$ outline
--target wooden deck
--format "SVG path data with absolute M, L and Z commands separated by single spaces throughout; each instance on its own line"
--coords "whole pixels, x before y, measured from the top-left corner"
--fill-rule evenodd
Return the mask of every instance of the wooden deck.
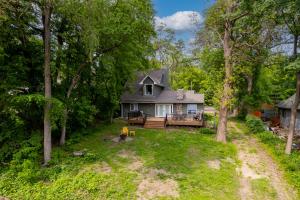
M 203 126 L 203 120 L 176 120 L 168 119 L 167 121 L 167 125 L 174 126 L 199 126 L 199 127 Z
M 145 119 L 142 117 L 138 117 L 136 118 L 132 118 L 128 119 L 128 124 L 134 124 L 143 125 L 145 129 L 146 128 L 164 128 L 167 126 L 165 125 L 172 126 L 191 126 L 202 127 L 204 124 L 203 120 L 196 120 L 191 118 L 185 119 L 175 119 L 169 118 L 166 120 L 165 118 L 155 117 L 148 117 Z
M 145 125 L 144 123 L 144 128 L 155 128 L 160 129 L 165 128 L 165 118 L 164 118 L 148 117 L 146 120 Z
M 142 117 L 134 117 L 136 118 L 132 118 L 128 119 L 128 124 L 131 124 L 129 125 L 134 124 L 139 124 L 143 125 L 144 123 L 144 118 Z

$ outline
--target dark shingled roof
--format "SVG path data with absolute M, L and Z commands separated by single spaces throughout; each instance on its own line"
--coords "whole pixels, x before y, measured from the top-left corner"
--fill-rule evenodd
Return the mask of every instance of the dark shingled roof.
M 121 97 L 121 102 L 124 103 L 204 103 L 204 95 L 202 94 L 198 94 L 193 91 L 184 91 L 184 97 L 182 100 L 178 100 L 177 97 L 177 91 L 174 91 L 169 88 L 168 77 L 168 70 L 166 69 L 160 69 L 158 70 L 152 71 L 145 75 L 146 74 L 138 74 L 137 80 L 135 83 L 129 84 L 127 85 L 129 86 L 128 91 L 125 91 Z M 155 97 L 156 96 L 145 96 L 143 95 L 138 91 L 142 89 L 143 85 L 140 84 L 141 81 L 148 76 L 155 82 L 159 84 L 156 84 L 163 87 L 163 89 L 159 96 Z
M 295 101 L 295 98 L 296 94 L 293 95 L 287 99 L 283 101 L 278 104 L 278 107 L 284 109 L 291 109 Z M 300 104 L 298 108 L 300 111 Z

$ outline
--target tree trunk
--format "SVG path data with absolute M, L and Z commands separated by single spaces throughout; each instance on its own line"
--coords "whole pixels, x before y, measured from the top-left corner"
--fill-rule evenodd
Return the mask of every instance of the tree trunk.
M 246 76 L 247 82 L 247 89 L 248 95 L 251 95 L 253 86 L 253 76 L 252 75 L 248 75 Z
M 298 43 L 299 35 L 294 35 L 294 39 L 293 50 L 293 56 L 295 56 L 296 57 L 298 53 L 297 49 L 298 51 Z
M 68 111 L 66 107 L 63 112 L 63 119 L 61 133 L 60 141 L 60 145 L 64 145 L 65 144 L 66 132 L 66 127 L 68 116 Z
M 44 35 L 43 40 L 44 38 L 44 51 L 45 55 L 44 60 L 44 67 L 45 95 L 46 103 L 45 101 L 44 112 L 44 164 L 47 165 L 51 158 L 51 150 L 52 146 L 51 141 L 51 122 L 50 118 L 51 106 L 51 81 L 50 60 L 51 52 L 50 45 L 51 36 L 50 27 L 51 9 L 51 5 L 50 1 L 46 1 L 46 2 L 43 9 L 43 17 Z
M 292 150 L 292 146 L 295 129 L 296 120 L 297 116 L 297 110 L 299 105 L 300 91 L 300 72 L 298 72 L 297 75 L 297 83 L 295 99 L 294 103 L 291 109 L 291 113 L 289 129 L 288 137 L 286 145 L 285 153 L 288 154 L 290 154 Z
M 61 133 L 60 141 L 60 145 L 64 145 L 65 144 L 66 132 L 66 127 L 68 116 L 68 111 L 67 104 L 66 102 L 68 101 L 70 97 L 73 90 L 78 83 L 80 79 L 80 74 L 82 70 L 86 65 L 86 63 L 80 65 L 74 77 L 73 78 L 71 83 L 67 92 L 65 103 L 66 103 L 66 107 L 64 110 L 62 122 Z
M 223 95 L 220 103 L 219 122 L 217 130 L 217 135 L 216 139 L 221 142 L 226 143 L 227 120 L 228 113 L 228 109 L 230 102 L 230 101 L 232 94 L 232 86 L 231 82 L 232 76 L 232 64 L 231 60 L 232 52 L 232 48 L 230 43 L 231 23 L 230 21 L 226 21 L 225 28 L 223 45 L 224 50 L 225 68 L 225 77 Z

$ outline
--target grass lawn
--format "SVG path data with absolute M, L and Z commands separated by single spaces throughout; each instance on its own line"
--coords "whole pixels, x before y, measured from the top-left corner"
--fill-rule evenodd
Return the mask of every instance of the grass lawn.
M 99 128 L 90 131 L 84 136 L 71 138 L 68 145 L 64 148 L 54 148 L 53 159 L 49 168 L 35 168 L 25 167 L 17 172 L 9 170 L 2 171 L 0 175 L 0 195 L 15 199 L 134 199 L 144 198 L 153 199 L 215 199 L 230 200 L 239 199 L 238 189 L 239 181 L 235 171 L 236 165 L 236 150 L 233 144 L 221 144 L 214 141 L 215 135 L 200 134 L 198 130 L 190 131 L 182 129 L 178 130 L 162 130 L 136 129 L 136 135 L 133 141 L 118 143 L 112 142 L 111 138 L 117 136 L 124 123 L 118 122 L 111 125 L 104 125 Z M 72 157 L 72 151 L 85 149 L 87 153 L 84 157 Z

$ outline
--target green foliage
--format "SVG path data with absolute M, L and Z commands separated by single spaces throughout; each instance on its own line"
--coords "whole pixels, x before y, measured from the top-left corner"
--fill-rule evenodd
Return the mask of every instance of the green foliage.
M 199 131 L 200 134 L 208 134 L 209 135 L 217 133 L 213 130 L 209 128 L 201 128 Z
M 42 147 L 41 143 L 42 141 L 41 133 L 39 132 L 35 132 L 37 133 L 33 133 L 31 137 L 27 140 L 22 141 L 20 145 L 20 147 L 17 151 L 13 156 L 13 158 L 10 163 L 10 169 L 9 167 L 10 173 L 16 174 L 16 178 L 22 181 L 32 182 L 36 180 L 40 175 L 38 169 L 39 171 L 40 166 L 39 165 L 41 158 L 41 154 L 40 154 Z
M 252 134 L 253 133 L 255 134 L 258 133 L 265 131 L 265 126 L 261 119 L 260 119 L 256 117 L 251 115 L 247 115 L 246 118 L 246 124 L 249 128 Z
M 70 106 L 71 111 L 70 118 L 71 116 L 72 127 L 75 129 L 85 128 L 90 125 L 94 120 L 95 114 L 97 113 L 97 109 L 96 108 L 91 102 L 91 101 L 83 97 L 84 98 L 80 98 L 71 105 L 73 106 Z

